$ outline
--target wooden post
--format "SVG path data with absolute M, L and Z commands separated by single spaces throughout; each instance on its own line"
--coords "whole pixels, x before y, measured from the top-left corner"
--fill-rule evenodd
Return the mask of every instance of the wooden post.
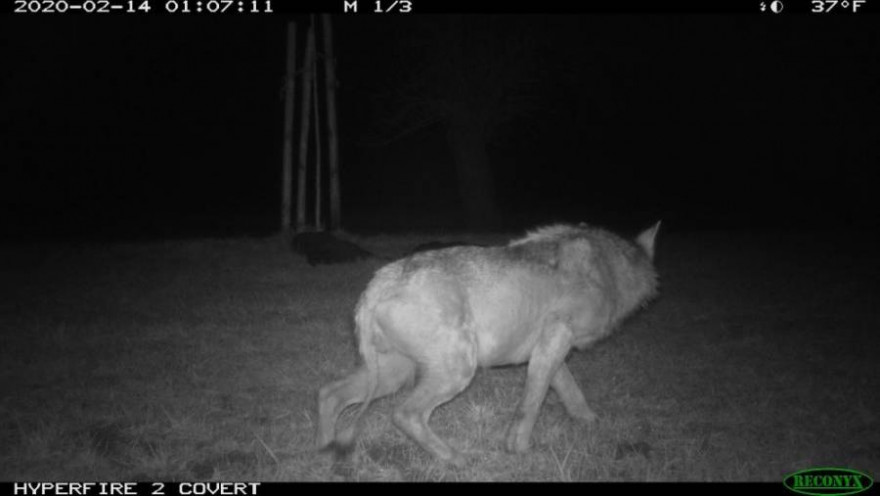
M 293 157 L 292 142 L 296 68 L 295 64 L 296 50 L 296 26 L 295 22 L 289 22 L 287 28 L 287 54 L 285 84 L 284 119 L 283 140 L 282 177 L 281 226 L 282 233 L 286 239 L 289 235 L 291 226 L 292 189 L 292 165 Z
M 308 30 L 306 51 L 303 66 L 303 84 L 301 108 L 301 124 L 299 141 L 298 170 L 297 227 L 297 232 L 303 232 L 306 227 L 306 173 L 308 142 L 310 127 L 310 113 L 311 109 L 310 100 L 312 88 L 315 48 L 314 25 L 310 25 Z
M 327 131 L 330 189 L 330 230 L 338 230 L 341 226 L 341 204 L 339 180 L 339 161 L 335 91 L 337 84 L 335 73 L 335 57 L 333 48 L 331 19 L 329 14 L 321 14 L 324 50 L 325 85 L 327 120 Z

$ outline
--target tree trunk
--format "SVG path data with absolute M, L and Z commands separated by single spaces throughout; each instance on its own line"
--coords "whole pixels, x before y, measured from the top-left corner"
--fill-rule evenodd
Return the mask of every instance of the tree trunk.
M 289 21 L 287 32 L 287 55 L 285 89 L 284 122 L 282 172 L 281 230 L 286 239 L 289 234 L 291 226 L 292 188 L 292 172 L 293 152 L 292 148 L 295 89 L 296 23 Z
M 296 229 L 298 233 L 306 229 L 306 177 L 308 142 L 310 127 L 310 117 L 313 74 L 315 52 L 314 33 L 314 26 L 310 25 L 308 30 L 306 51 L 303 66 L 304 72 L 302 80 L 303 82 L 301 112 L 301 120 L 298 161 L 298 175 L 297 222 Z
M 335 69 L 336 62 L 333 47 L 333 41 L 331 20 L 329 14 L 322 14 L 323 41 L 324 57 L 326 106 L 327 119 L 330 195 L 329 199 L 330 205 L 330 230 L 338 230 L 341 226 L 341 195 L 340 190 L 337 122 L 335 92 L 337 84 Z
M 497 226 L 499 218 L 495 197 L 494 182 L 486 147 L 485 135 L 478 119 L 466 112 L 455 112 L 447 123 L 447 137 L 457 174 L 459 190 L 468 227 L 477 229 Z
M 314 203 L 315 213 L 315 227 L 317 231 L 323 231 L 324 229 L 322 214 L 322 169 L 323 165 L 322 160 L 322 137 L 319 98 L 319 89 L 316 60 L 317 56 L 313 60 L 314 66 L 312 70 L 313 82 L 313 102 L 315 125 L 314 141 L 315 145 L 315 171 L 314 175 L 315 195 Z

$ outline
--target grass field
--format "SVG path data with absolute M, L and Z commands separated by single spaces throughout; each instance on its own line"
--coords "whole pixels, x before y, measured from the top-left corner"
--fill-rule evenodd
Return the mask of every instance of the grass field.
M 357 360 L 350 320 L 354 302 L 381 261 L 311 268 L 276 238 L 103 245 L 0 246 L 0 480 L 175 480 L 536 481 L 755 480 L 780 481 L 785 473 L 813 466 L 842 466 L 880 475 L 880 309 L 880 272 L 876 248 L 853 234 L 660 233 L 658 253 L 662 295 L 647 309 L 627 322 L 616 334 L 587 352 L 573 352 L 567 362 L 601 421 L 594 427 L 581 426 L 569 419 L 551 392 L 536 425 L 529 455 L 512 455 L 503 450 L 504 433 L 522 391 L 525 368 L 513 367 L 480 371 L 469 389 L 434 413 L 432 423 L 439 435 L 471 457 L 467 469 L 453 469 L 436 462 L 392 426 L 389 415 L 400 396 L 381 399 L 368 411 L 353 461 L 338 464 L 314 449 L 316 388 L 351 371 Z M 430 236 L 362 238 L 367 248 L 393 258 Z M 502 238 L 470 238 L 498 243 Z

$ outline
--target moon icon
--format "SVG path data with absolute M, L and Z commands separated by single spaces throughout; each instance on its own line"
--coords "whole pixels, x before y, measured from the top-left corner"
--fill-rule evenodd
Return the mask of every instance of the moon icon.
M 773 13 L 778 14 L 782 12 L 784 8 L 783 2 L 779 0 L 775 0 L 770 3 L 770 8 Z

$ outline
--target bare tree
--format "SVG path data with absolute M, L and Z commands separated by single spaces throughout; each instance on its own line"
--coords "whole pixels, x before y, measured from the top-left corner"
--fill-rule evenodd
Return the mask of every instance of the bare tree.
M 293 126 L 296 71 L 295 67 L 296 47 L 296 26 L 295 22 L 289 22 L 287 32 L 287 57 L 285 83 L 284 128 L 282 168 L 282 185 L 281 230 L 285 237 L 289 234 L 291 226 L 292 191 L 293 135 Z
M 305 72 L 303 78 L 300 133 L 298 162 L 297 201 L 297 211 L 296 232 L 302 232 L 306 227 L 306 172 L 308 152 L 308 140 L 310 129 L 310 117 L 313 76 L 315 51 L 315 42 L 314 27 L 313 22 L 308 28 L 305 58 L 303 66 Z
M 330 227 L 332 231 L 341 228 L 341 204 L 339 178 L 339 164 L 336 99 L 335 93 L 337 84 L 335 68 L 336 61 L 333 46 L 333 39 L 331 19 L 329 14 L 322 14 L 321 18 L 322 22 L 324 63 L 325 73 L 325 86 L 327 121 L 327 132 L 330 190 Z
M 315 191 L 314 206 L 315 210 L 314 215 L 315 228 L 319 231 L 324 231 L 324 225 L 322 211 L 322 203 L 323 199 L 322 190 L 322 135 L 321 116 L 319 100 L 319 82 L 317 72 L 317 57 L 312 57 L 313 66 L 310 72 L 313 79 L 313 112 L 315 124 L 314 142 L 315 150 L 315 156 L 314 185 Z

